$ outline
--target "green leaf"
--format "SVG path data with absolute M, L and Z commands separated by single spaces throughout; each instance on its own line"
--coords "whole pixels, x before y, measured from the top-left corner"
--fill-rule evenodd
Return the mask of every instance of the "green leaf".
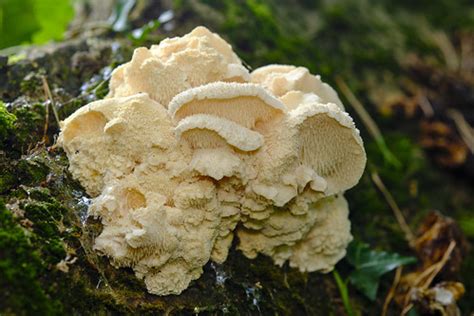
M 351 283 L 367 297 L 372 300 L 375 300 L 379 283 L 380 277 L 384 274 L 395 269 L 399 266 L 416 262 L 416 258 L 403 256 L 396 253 L 390 253 L 382 251 L 377 251 L 370 249 L 369 245 L 361 242 L 352 242 L 348 248 L 348 252 L 346 257 L 349 263 L 355 267 L 355 270 L 350 274 L 349 279 Z

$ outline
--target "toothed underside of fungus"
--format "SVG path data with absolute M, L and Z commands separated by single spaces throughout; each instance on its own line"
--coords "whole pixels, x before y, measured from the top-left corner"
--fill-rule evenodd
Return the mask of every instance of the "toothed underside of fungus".
M 71 172 L 94 198 L 88 213 L 101 219 L 104 229 L 95 240 L 94 250 L 109 257 L 115 267 L 132 267 L 137 277 L 144 279 L 148 292 L 159 295 L 179 294 L 201 275 L 203 266 L 210 260 L 221 263 L 225 261 L 234 236 L 238 238 L 238 248 L 250 259 L 262 254 L 272 257 L 276 264 L 281 265 L 286 262 L 302 271 L 330 271 L 345 254 L 346 246 L 351 240 L 348 206 L 342 193 L 357 183 L 365 167 L 366 157 L 359 133 L 333 89 L 303 67 L 272 65 L 256 69 L 250 75 L 230 46 L 222 38 L 203 27 L 198 27 L 185 36 L 165 40 L 149 49 L 137 48 L 131 61 L 117 68 L 112 75 L 109 95 L 103 100 L 93 102 L 81 108 L 64 121 L 58 142 L 68 155 Z

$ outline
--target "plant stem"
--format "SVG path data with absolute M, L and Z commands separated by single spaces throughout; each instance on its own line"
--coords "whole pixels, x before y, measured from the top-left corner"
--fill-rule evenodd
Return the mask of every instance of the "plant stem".
M 346 311 L 349 316 L 355 316 L 355 314 L 352 305 L 350 301 L 347 285 L 347 282 L 344 282 L 337 271 L 338 270 L 334 270 L 333 273 L 337 286 L 343 302 L 344 307 Z

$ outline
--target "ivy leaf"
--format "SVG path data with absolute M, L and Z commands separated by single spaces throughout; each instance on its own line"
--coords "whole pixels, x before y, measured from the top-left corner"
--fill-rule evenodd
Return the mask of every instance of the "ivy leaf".
M 369 245 L 361 242 L 353 242 L 349 245 L 346 258 L 350 264 L 354 266 L 355 270 L 349 275 L 350 282 L 367 297 L 371 300 L 375 300 L 378 288 L 380 277 L 384 274 L 395 269 L 399 266 L 416 262 L 416 258 L 403 256 L 396 253 L 390 253 L 382 251 L 377 251 L 370 249 Z

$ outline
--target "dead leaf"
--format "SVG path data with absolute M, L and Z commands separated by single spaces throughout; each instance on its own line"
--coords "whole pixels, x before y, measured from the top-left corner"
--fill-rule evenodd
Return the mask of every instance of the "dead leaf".
M 434 158 L 436 162 L 445 167 L 454 168 L 462 166 L 466 162 L 469 152 L 469 150 L 464 142 L 461 140 L 452 126 L 440 121 L 429 121 L 423 120 L 420 125 L 421 131 L 420 145 L 424 148 L 429 151 Z
M 463 284 L 453 281 L 460 270 L 461 264 L 469 249 L 468 242 L 457 224 L 453 219 L 444 216 L 438 212 L 430 212 L 420 225 L 414 244 L 414 248 L 419 258 L 419 263 L 415 270 L 402 275 L 396 289 L 394 299 L 402 309 L 402 315 L 406 314 L 410 309 L 416 306 L 418 311 L 429 315 L 433 314 L 451 316 L 459 315 L 459 311 L 455 302 L 465 293 Z
M 422 265 L 422 270 L 440 261 L 443 255 L 446 251 L 451 241 L 455 241 L 457 246 L 452 252 L 449 260 L 442 271 L 447 277 L 451 277 L 460 270 L 463 258 L 467 253 L 469 249 L 468 243 L 460 228 L 456 222 L 451 218 L 443 216 L 441 213 L 433 211 L 429 213 L 420 226 L 418 236 L 415 242 L 415 249 Z
M 458 282 L 442 282 L 426 290 L 417 288 L 413 291 L 411 300 L 417 302 L 417 306 L 420 313 L 424 315 L 431 315 L 433 314 L 445 316 L 457 316 L 461 315 L 460 311 L 456 303 L 456 301 L 463 296 L 465 289 L 462 283 Z

